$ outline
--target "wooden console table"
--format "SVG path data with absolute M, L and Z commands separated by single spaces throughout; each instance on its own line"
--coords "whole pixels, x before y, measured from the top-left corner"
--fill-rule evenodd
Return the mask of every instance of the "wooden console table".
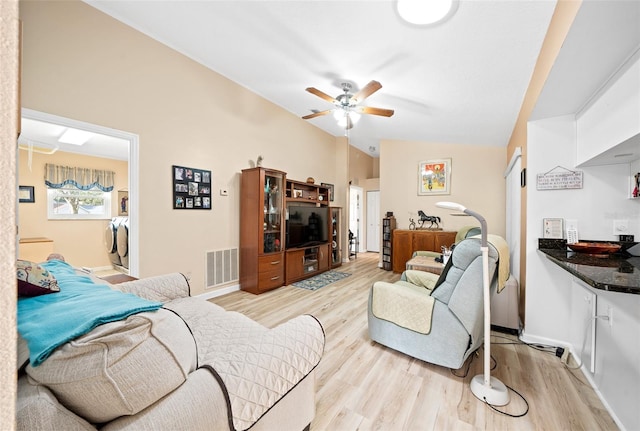
M 450 247 L 454 243 L 457 232 L 453 231 L 425 230 L 409 230 L 395 229 L 393 232 L 392 255 L 393 271 L 397 273 L 403 272 L 406 268 L 406 264 L 412 257 L 414 251 L 434 251 L 440 254 L 442 246 Z

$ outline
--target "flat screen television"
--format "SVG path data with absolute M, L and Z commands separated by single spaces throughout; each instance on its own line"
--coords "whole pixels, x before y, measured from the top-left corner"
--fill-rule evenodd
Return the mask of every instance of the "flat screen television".
M 286 221 L 286 248 L 296 248 L 317 245 L 327 243 L 329 237 L 328 233 L 329 211 L 329 207 L 321 207 L 297 205 L 288 205 L 288 217 Z

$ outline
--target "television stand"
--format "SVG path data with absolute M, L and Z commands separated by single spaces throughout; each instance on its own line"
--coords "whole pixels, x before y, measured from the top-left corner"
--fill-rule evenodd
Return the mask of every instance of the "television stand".
M 302 280 L 326 271 L 330 268 L 330 244 L 326 243 L 324 244 L 288 249 L 285 251 L 286 273 L 285 285 L 288 285 L 294 282 Z

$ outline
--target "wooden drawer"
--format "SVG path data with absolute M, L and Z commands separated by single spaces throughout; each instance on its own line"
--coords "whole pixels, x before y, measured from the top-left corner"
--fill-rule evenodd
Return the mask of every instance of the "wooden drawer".
M 258 282 L 259 290 L 263 291 L 282 286 L 284 283 L 284 265 L 277 265 L 269 271 L 259 272 L 259 280 Z
M 278 253 L 279 254 L 274 254 L 262 256 L 259 257 L 258 268 L 258 272 L 261 273 L 271 271 L 276 268 L 280 268 L 280 270 L 284 270 L 284 254 Z

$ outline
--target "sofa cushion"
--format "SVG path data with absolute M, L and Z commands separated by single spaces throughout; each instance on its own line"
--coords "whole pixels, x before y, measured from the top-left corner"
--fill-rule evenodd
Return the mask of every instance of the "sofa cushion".
M 85 420 L 79 417 L 67 409 L 57 401 L 54 395 L 45 387 L 29 381 L 28 376 L 24 375 L 18 380 L 17 389 L 16 416 L 16 430 L 21 431 L 43 430 L 47 429 L 54 430 L 79 431 L 96 430 L 93 426 Z
M 60 290 L 56 279 L 49 271 L 38 264 L 33 262 L 17 259 L 17 273 L 18 295 L 28 297 L 36 296 L 58 292 Z
M 54 351 L 49 358 L 37 367 L 27 366 L 26 370 L 30 377 L 49 388 L 63 405 L 92 423 L 103 423 L 123 415 L 135 414 L 174 390 L 186 380 L 188 374 L 196 368 L 196 350 L 193 337 L 180 317 L 167 310 L 161 309 L 155 312 L 146 312 L 133 315 L 124 320 L 103 324 L 90 332 L 63 345 Z
M 373 284 L 371 295 L 371 311 L 375 317 L 394 323 L 399 326 L 422 334 L 429 334 L 431 331 L 432 315 L 435 301 L 431 295 L 429 290 L 417 285 L 404 283 L 391 283 L 380 281 Z

